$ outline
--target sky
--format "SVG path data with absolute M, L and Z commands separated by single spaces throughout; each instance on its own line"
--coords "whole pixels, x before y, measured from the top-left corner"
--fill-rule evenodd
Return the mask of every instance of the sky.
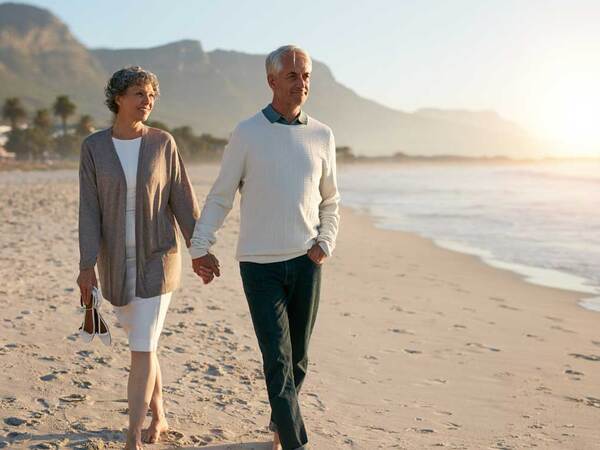
M 49 9 L 67 24 L 75 36 L 87 47 L 146 48 L 184 39 L 200 40 L 205 50 L 224 49 L 264 54 L 283 44 L 294 43 L 306 48 L 314 58 L 328 64 L 337 80 L 362 96 L 399 110 L 410 111 L 426 107 L 451 109 L 494 110 L 521 125 L 537 137 L 565 141 L 580 153 L 600 154 L 600 125 L 596 124 L 600 102 L 600 0 L 369 0 L 328 0 L 293 2 L 258 0 L 172 0 L 168 2 L 155 0 L 84 2 L 77 0 L 34 0 L 29 3 Z

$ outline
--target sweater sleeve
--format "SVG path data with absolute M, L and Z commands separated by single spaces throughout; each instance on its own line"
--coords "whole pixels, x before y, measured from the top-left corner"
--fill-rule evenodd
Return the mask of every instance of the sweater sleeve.
M 339 205 L 340 197 L 337 185 L 336 172 L 336 148 L 333 133 L 330 132 L 330 137 L 327 152 L 323 162 L 323 170 L 319 188 L 321 196 L 321 201 L 319 205 L 319 215 L 320 223 L 318 231 L 317 241 L 328 257 L 331 256 L 335 247 L 336 240 L 339 226 Z
M 190 253 L 193 259 L 204 256 L 216 241 L 216 233 L 222 225 L 227 215 L 232 208 L 236 192 L 240 187 L 244 176 L 245 152 L 237 127 L 232 134 L 224 152 L 219 174 L 207 197 L 199 219 L 196 223 L 191 243 Z
M 97 186 L 95 165 L 88 146 L 84 140 L 81 148 L 79 172 L 79 228 L 80 270 L 92 268 L 95 266 L 100 248 L 102 215 L 99 202 Z
M 200 214 L 199 208 L 193 188 L 190 181 L 181 156 L 172 137 L 169 143 L 171 147 L 171 172 L 170 176 L 171 182 L 169 197 L 169 205 L 178 223 L 186 242 L 186 246 L 190 248 L 192 235 L 194 231 L 195 224 Z

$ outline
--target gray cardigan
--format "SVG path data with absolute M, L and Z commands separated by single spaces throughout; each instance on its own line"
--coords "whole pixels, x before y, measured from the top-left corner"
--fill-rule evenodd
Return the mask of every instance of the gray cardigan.
M 188 247 L 200 211 L 189 179 L 173 138 L 169 133 L 155 128 L 144 127 L 140 146 L 137 172 L 135 228 L 137 273 L 135 293 L 137 297 L 147 298 L 173 291 L 179 285 L 181 273 L 181 259 L 179 247 L 178 223 Z M 80 269 L 92 268 L 97 264 L 103 296 L 116 306 L 126 305 L 125 286 L 126 270 L 125 241 L 126 179 L 112 140 L 112 128 L 93 133 L 82 142 L 79 176 L 80 189 L 79 222 Z

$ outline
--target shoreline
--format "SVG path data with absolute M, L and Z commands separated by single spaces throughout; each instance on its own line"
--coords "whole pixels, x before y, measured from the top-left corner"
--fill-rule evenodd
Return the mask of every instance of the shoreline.
M 370 214 L 364 207 L 344 204 L 342 191 L 342 200 L 341 207 L 354 213 L 363 216 L 368 217 L 373 226 L 378 229 L 410 234 L 428 240 L 440 248 L 458 253 L 477 257 L 483 264 L 501 270 L 506 270 L 519 276 L 524 282 L 539 286 L 575 293 L 581 297 L 577 303 L 584 309 L 594 312 L 600 312 L 600 289 L 585 283 L 589 280 L 566 272 L 509 262 L 497 259 L 486 249 L 471 247 L 462 243 L 441 238 L 432 238 L 411 230 L 405 230 L 399 227 L 382 223 L 386 219 Z M 78 174 L 72 166 L 59 166 L 46 168 L 18 169 L 5 170 L 3 174 L 0 165 L 0 174 L 14 182 L 22 182 L 20 173 L 38 173 L 42 177 L 51 177 L 55 174 Z M 189 170 L 203 170 L 208 169 L 209 172 L 217 171 L 221 164 L 212 162 L 194 162 L 189 165 Z M 558 283 L 549 278 L 559 279 Z
M 508 271 L 517 275 L 525 282 L 534 285 L 574 293 L 581 296 L 578 304 L 584 309 L 595 312 L 600 312 L 600 289 L 587 285 L 588 280 L 566 272 L 509 262 L 497 259 L 487 250 L 468 246 L 459 242 L 429 237 L 414 231 L 405 230 L 391 226 L 387 226 L 378 222 L 382 219 L 372 215 L 359 206 L 343 206 L 357 214 L 367 216 L 376 228 L 395 232 L 406 233 L 428 240 L 438 247 L 447 250 L 460 254 L 474 256 L 485 265 L 499 270 Z

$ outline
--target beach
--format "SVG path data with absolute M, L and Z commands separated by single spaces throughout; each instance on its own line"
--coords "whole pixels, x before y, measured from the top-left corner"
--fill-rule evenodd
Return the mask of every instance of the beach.
M 344 207 L 336 252 L 323 269 L 323 287 L 319 314 L 311 346 L 309 373 L 301 395 L 302 409 L 313 449 L 416 449 L 436 447 L 458 449 L 591 449 L 600 447 L 600 356 L 599 313 L 578 306 L 585 294 L 526 283 L 518 274 L 485 265 L 477 256 L 447 250 L 414 233 L 376 228 L 371 217 Z M 77 285 L 77 172 L 69 169 L 45 172 L 0 172 L 0 411 L 0 448 L 123 448 L 127 420 L 126 384 L 129 355 L 126 339 L 107 301 L 101 307 L 112 327 L 113 347 L 106 348 L 96 339 L 88 345 L 76 337 L 81 318 Z M 269 411 L 260 357 L 234 256 L 239 220 L 237 202 L 220 233 L 214 251 L 222 265 L 222 277 L 204 286 L 191 269 L 190 259 L 184 250 L 183 284 L 173 297 L 158 351 L 165 388 L 165 404 L 171 429 L 166 441 L 146 448 L 269 449 Z M 218 170 L 215 165 L 199 165 L 188 169 L 201 204 Z

